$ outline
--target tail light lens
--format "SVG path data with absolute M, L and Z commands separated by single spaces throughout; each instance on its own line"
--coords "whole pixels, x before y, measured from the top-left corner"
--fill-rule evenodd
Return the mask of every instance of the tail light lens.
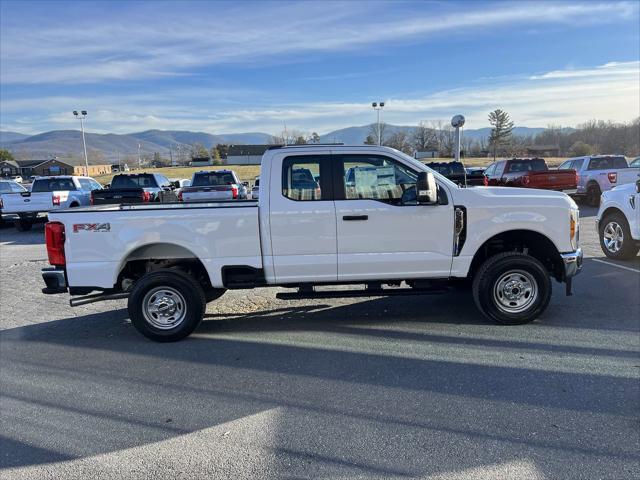
M 148 191 L 143 191 L 142 194 L 142 201 L 146 203 L 150 202 L 151 200 L 151 193 Z
M 183 201 L 183 193 L 181 189 L 178 193 L 177 197 L 178 201 Z
M 487 176 L 485 175 L 483 178 L 483 182 L 484 186 L 488 186 L 489 184 L 489 180 Z
M 61 200 L 59 195 L 53 195 L 52 198 L 52 204 L 55 206 L 59 206 Z
M 91 191 L 90 196 L 90 205 L 93 206 L 94 204 L 94 195 L 93 191 Z
M 232 198 L 235 199 L 239 198 L 238 197 L 238 187 L 234 185 L 234 186 L 231 187 L 232 194 Z
M 607 175 L 608 179 L 610 183 L 616 183 L 617 181 L 617 172 L 609 172 Z
M 525 175 L 521 177 L 521 181 L 523 185 L 529 185 L 530 183 L 530 177 L 527 175 Z
M 66 263 L 64 248 L 65 236 L 65 228 L 63 224 L 59 222 L 48 222 L 45 226 L 45 238 L 49 263 L 54 266 L 64 266 Z
M 576 185 L 578 185 L 580 180 L 580 176 L 576 170 L 575 175 L 575 181 Z
M 1 197 L 0 199 L 0 209 L 4 208 L 3 207 L 3 201 Z

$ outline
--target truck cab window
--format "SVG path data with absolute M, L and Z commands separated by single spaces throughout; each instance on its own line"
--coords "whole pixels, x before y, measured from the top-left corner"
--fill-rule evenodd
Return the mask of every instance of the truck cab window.
M 285 158 L 283 162 L 282 179 L 282 188 L 283 196 L 292 200 L 305 201 L 322 200 L 321 179 L 321 161 L 318 157 L 299 156 Z
M 403 204 L 403 196 L 411 196 L 409 192 L 414 191 L 417 178 L 417 173 L 405 166 L 387 157 L 368 155 L 346 155 L 342 157 L 345 199 L 370 199 L 392 204 Z M 412 198 L 416 199 L 414 194 Z

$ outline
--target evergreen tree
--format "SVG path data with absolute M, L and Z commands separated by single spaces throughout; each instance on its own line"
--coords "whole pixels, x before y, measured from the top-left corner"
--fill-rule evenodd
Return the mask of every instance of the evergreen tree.
M 499 149 L 503 150 L 510 145 L 512 138 L 512 132 L 514 125 L 507 112 L 503 111 L 499 108 L 494 111 L 489 113 L 488 119 L 493 128 L 492 129 L 489 139 L 489 143 L 493 153 L 494 160 L 495 160 Z

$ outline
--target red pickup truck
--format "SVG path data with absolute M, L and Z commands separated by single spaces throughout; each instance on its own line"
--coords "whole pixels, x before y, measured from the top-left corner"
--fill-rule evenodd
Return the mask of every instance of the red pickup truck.
M 484 171 L 485 179 L 484 184 L 488 186 L 505 186 L 544 189 L 574 193 L 577 187 L 577 174 L 575 170 L 553 170 L 549 169 L 544 159 L 538 158 L 529 158 L 521 159 L 515 158 L 507 160 L 501 160 L 493 163 Z

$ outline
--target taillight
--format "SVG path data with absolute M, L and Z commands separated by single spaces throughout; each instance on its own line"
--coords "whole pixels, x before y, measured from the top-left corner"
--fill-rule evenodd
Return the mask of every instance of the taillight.
M 0 198 L 0 209 L 4 208 L 3 207 L 3 201 L 1 197 Z
M 177 197 L 178 201 L 183 201 L 183 193 L 181 189 L 178 193 Z
M 92 190 L 90 193 L 90 205 L 93 206 L 94 204 L 94 194 Z
M 580 180 L 580 176 L 578 172 L 576 170 L 575 175 L 575 181 L 576 185 L 578 185 Z
M 489 180 L 487 176 L 485 176 L 487 175 L 483 176 L 483 184 L 484 186 L 488 186 L 489 184 Z
M 238 197 L 238 187 L 234 185 L 234 186 L 231 187 L 232 194 L 232 198 L 235 199 L 239 198 Z
M 529 185 L 530 181 L 530 177 L 527 175 L 525 175 L 521 177 L 521 181 L 523 185 Z
M 64 266 L 66 263 L 64 248 L 65 234 L 65 228 L 63 224 L 59 222 L 48 222 L 45 226 L 45 238 L 49 263 L 54 266 Z
M 61 200 L 59 195 L 53 195 L 52 198 L 52 204 L 55 206 L 59 206 Z
M 151 201 L 151 193 L 148 191 L 143 191 L 142 194 L 142 201 L 146 203 Z
M 608 179 L 610 183 L 616 183 L 617 181 L 617 172 L 609 172 L 607 175 Z

